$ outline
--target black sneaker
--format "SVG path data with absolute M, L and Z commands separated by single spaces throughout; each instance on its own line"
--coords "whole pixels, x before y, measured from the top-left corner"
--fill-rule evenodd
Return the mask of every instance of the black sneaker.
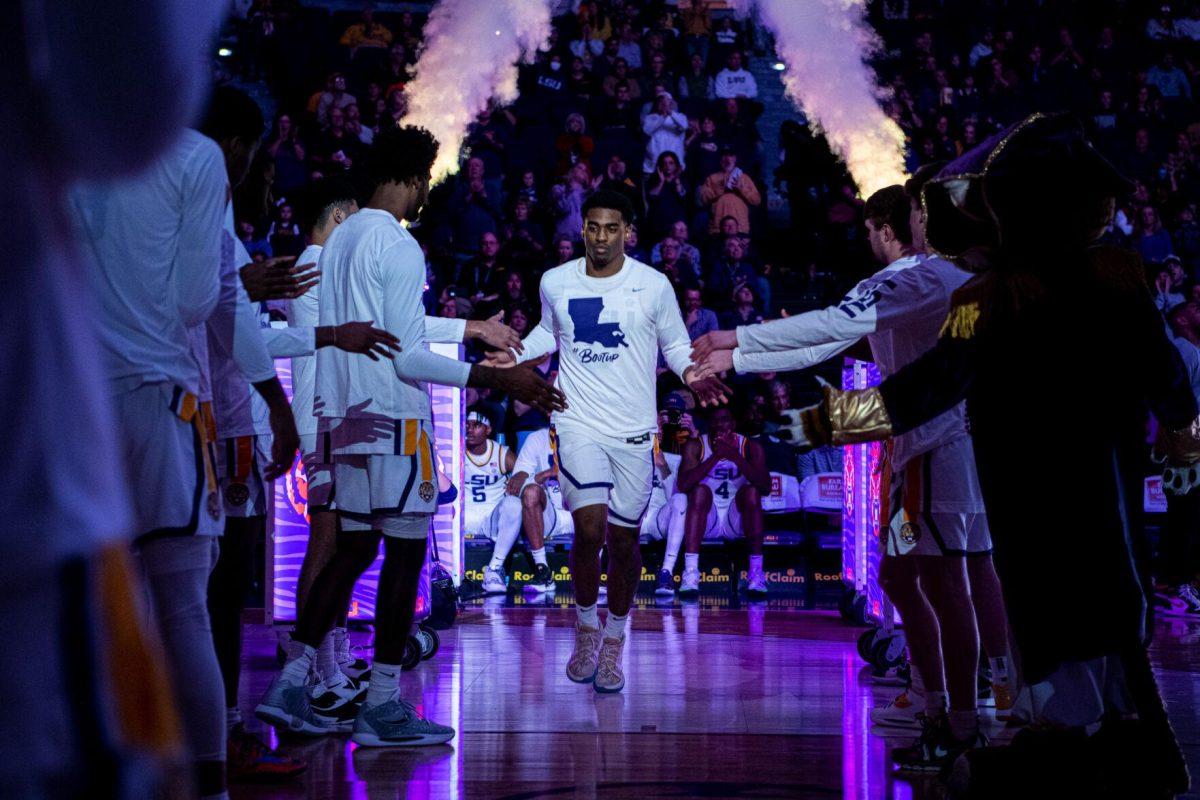
M 655 594 L 659 597 L 674 597 L 675 591 L 675 585 L 673 573 L 669 570 L 664 568 L 659 570 Z
M 546 594 L 556 592 L 556 584 L 548 565 L 544 564 L 537 564 L 533 578 L 525 585 L 540 594 Z
M 922 733 L 911 746 L 893 749 L 891 754 L 898 770 L 902 772 L 935 773 L 947 773 L 961 754 L 972 749 L 986 747 L 988 742 L 981 732 L 968 741 L 957 741 L 951 734 L 948 718 L 943 714 L 933 718 L 925 718 Z

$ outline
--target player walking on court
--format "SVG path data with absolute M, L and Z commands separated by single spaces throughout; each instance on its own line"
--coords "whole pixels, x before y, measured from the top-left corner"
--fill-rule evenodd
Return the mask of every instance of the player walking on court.
M 574 651 L 566 667 L 570 680 L 593 684 L 597 692 L 619 692 L 626 682 L 620 665 L 628 617 L 640 576 L 639 526 L 650 499 L 654 466 L 653 437 L 657 427 L 655 380 L 659 349 L 670 367 L 706 402 L 724 402 L 727 390 L 718 380 L 695 378 L 690 358 L 690 342 L 672 286 L 663 274 L 625 255 L 625 244 L 632 232 L 632 206 L 624 195 L 599 190 L 583 204 L 585 258 L 575 259 L 546 272 L 541 281 L 542 322 L 524 339 L 524 351 L 515 360 L 525 362 L 559 350 L 560 368 L 556 386 L 566 395 L 568 408 L 552 415 L 564 504 L 573 516 L 575 534 L 571 552 L 578 618 Z M 596 608 L 600 578 L 599 552 L 608 544 L 608 616 L 602 633 Z

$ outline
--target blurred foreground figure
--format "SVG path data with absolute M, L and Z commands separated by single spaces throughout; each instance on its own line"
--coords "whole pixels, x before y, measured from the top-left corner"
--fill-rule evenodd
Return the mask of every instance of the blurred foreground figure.
M 1024 684 L 1017 706 L 1032 723 L 1007 747 L 971 751 L 955 765 L 957 786 L 971 785 L 971 797 L 1011 796 L 1029 774 L 1054 774 L 1047 796 L 1167 797 L 1187 790 L 1189 777 L 1150 668 L 1146 647 L 1146 597 L 1139 563 L 1142 442 L 1147 407 L 1166 433 L 1159 449 L 1173 462 L 1195 462 L 1197 406 L 1183 362 L 1170 341 L 1145 284 L 1141 260 L 1132 252 L 1094 245 L 1113 215 L 1114 199 L 1131 188 L 1084 139 L 1081 127 L 1068 117 L 1036 115 L 990 139 L 945 168 L 924 190 L 929 246 L 979 275 L 958 289 L 936 347 L 873 389 L 843 392 L 827 387 L 824 403 L 792 414 L 794 439 L 840 444 L 879 439 L 908 431 L 965 399 L 979 477 L 994 539 L 994 550 Z M 1071 605 L 1071 592 L 1084 584 L 1105 587 L 1081 614 Z
M 100 375 L 92 303 L 62 202 L 64 192 L 75 179 L 107 179 L 137 170 L 173 142 L 203 97 L 202 50 L 220 17 L 221 3 L 142 0 L 100 5 L 84 0 L 27 0 L 6 10 L 10 18 L 0 29 L 0 64 L 7 79 L 0 83 L 0 209 L 8 222 L 3 273 L 8 308 L 0 317 L 0 443 L 11 471 L 0 485 L 0 505 L 5 517 L 0 543 L 0 667 L 9 678 L 7 708 L 0 725 L 0 797 L 143 796 L 156 774 L 155 759 L 179 752 L 178 727 L 156 657 L 141 636 L 126 559 L 131 520 L 110 407 Z

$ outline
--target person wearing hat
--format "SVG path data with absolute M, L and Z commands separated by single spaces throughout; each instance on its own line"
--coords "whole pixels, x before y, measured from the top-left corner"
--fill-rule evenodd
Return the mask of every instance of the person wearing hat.
M 725 143 L 720 150 L 720 170 L 707 177 L 700 187 L 700 202 L 710 209 L 709 230 L 710 235 L 718 234 L 721 220 L 729 215 L 737 221 L 737 233 L 742 234 L 750 232 L 750 207 L 760 205 L 762 201 L 760 193 L 752 179 L 737 166 L 738 156 L 733 146 Z
M 1167 334 L 1147 288 L 1140 258 L 1130 251 L 1095 245 L 1111 221 L 1116 200 L 1132 187 L 1086 140 L 1081 125 L 1070 116 L 1036 114 L 989 139 L 951 164 L 923 189 L 928 241 L 934 250 L 979 273 L 957 291 L 935 347 L 872 389 L 840 391 L 827 386 L 822 404 L 790 413 L 794 442 L 848 444 L 904 434 L 965 399 L 979 479 L 995 544 L 994 550 L 1023 681 L 1017 704 L 1037 725 L 1018 734 L 1011 747 L 968 752 L 953 765 L 953 784 L 968 791 L 985 786 L 995 796 L 1027 789 L 1033 771 L 1045 796 L 1168 797 L 1188 791 L 1191 779 L 1157 686 L 1146 649 L 1148 577 L 1135 557 L 1144 548 L 1140 504 L 1146 407 L 1159 421 L 1157 449 L 1173 467 L 1185 470 L 1200 461 L 1200 418 L 1185 366 Z M 960 753 L 965 744 L 931 728 L 921 737 L 925 745 Z M 1078 590 L 1088 585 L 1103 588 L 1089 593 L 1085 613 L 1074 613 Z

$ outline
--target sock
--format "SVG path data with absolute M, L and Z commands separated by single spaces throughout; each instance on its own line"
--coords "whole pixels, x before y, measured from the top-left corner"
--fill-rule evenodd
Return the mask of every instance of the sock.
M 684 553 L 685 567 L 685 571 L 698 571 L 699 553 Z
M 909 690 L 924 697 L 925 693 L 925 686 L 920 672 L 910 658 L 910 681 Z
M 763 554 L 751 554 L 749 557 L 749 571 L 750 575 L 763 574 Z
M 336 640 L 336 635 L 332 629 L 322 641 L 317 653 L 315 661 L 315 671 L 322 680 L 327 680 L 336 676 L 340 671 L 338 666 Z
M 973 740 L 979 732 L 979 719 L 976 710 L 959 711 L 949 710 L 948 717 L 951 734 L 956 741 L 962 741 Z
M 494 569 L 500 569 L 516 541 L 520 532 L 522 521 L 522 507 L 521 502 L 518 498 L 506 495 L 499 503 L 499 517 L 497 534 L 493 553 L 489 568 Z
M 948 707 L 948 697 L 946 691 L 928 691 L 926 694 L 925 706 L 927 715 L 931 716 L 945 712 Z
M 226 708 L 226 724 L 227 730 L 231 730 L 244 722 L 239 707 L 232 707 L 230 708 Z
M 368 689 L 367 697 L 364 702 L 364 706 L 376 706 L 388 701 L 397 689 L 401 670 L 401 665 L 386 664 L 379 662 L 373 662 L 372 667 L 371 679 Z
M 349 641 L 347 627 L 334 627 L 332 632 L 334 636 L 335 658 L 339 664 L 347 663 L 354 660 L 350 653 L 349 646 Z
M 1009 682 L 1008 659 L 1004 657 L 989 658 L 989 663 L 991 671 L 991 679 L 993 684 L 1005 684 Z
M 312 647 L 293 640 L 288 643 L 288 660 L 282 670 L 280 676 L 286 682 L 297 685 L 301 685 L 305 683 L 317 651 Z
M 581 626 L 599 629 L 599 622 L 596 603 L 589 606 L 576 605 L 578 621 Z
M 685 520 L 685 514 L 673 512 L 668 526 L 667 541 L 663 564 L 662 568 L 674 573 L 684 536 Z
M 532 557 L 536 565 L 544 565 L 548 567 L 548 563 L 546 555 L 545 546 L 531 551 Z
M 629 616 L 629 614 L 622 616 L 610 613 L 607 617 L 604 630 L 604 638 L 619 640 L 624 640 L 626 632 L 626 627 Z

